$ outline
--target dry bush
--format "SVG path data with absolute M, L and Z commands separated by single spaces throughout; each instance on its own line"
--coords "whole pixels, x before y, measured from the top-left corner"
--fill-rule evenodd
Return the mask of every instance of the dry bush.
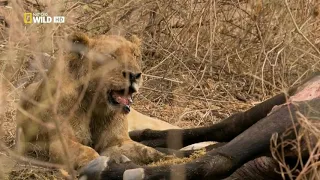
M 320 168 L 319 164 L 320 136 L 320 130 L 319 117 L 309 116 L 310 112 L 307 115 L 313 119 L 309 119 L 299 112 L 298 113 L 298 122 L 301 128 L 296 128 L 290 129 L 284 134 L 279 136 L 276 134 L 272 137 L 271 142 L 271 148 L 272 156 L 279 162 L 280 172 L 283 176 L 286 175 L 287 179 L 301 179 L 305 180 L 314 179 L 320 179 L 319 168 Z M 286 162 L 286 153 L 294 154 L 297 158 L 298 157 L 295 163 L 295 166 L 289 166 Z M 286 136 L 293 133 L 294 132 L 297 138 L 292 140 L 287 140 Z M 305 153 L 301 152 L 308 152 L 309 156 L 306 161 Z M 315 109 L 312 110 L 315 111 Z
M 292 85 L 299 83 L 301 79 L 320 68 L 320 39 L 319 34 L 320 6 L 317 0 L 300 1 L 296 0 L 272 0 L 268 1 L 240 0 L 191 0 L 171 1 L 159 0 L 155 1 L 147 0 L 128 1 L 124 0 L 70 0 L 66 1 L 34 0 L 11 0 L 6 7 L 0 7 L 0 47 L 1 81 L 0 93 L 1 97 L 0 109 L 2 130 L 0 130 L 2 151 L 0 160 L 5 159 L 10 162 L 11 156 L 21 160 L 27 160 L 15 155 L 10 149 L 14 145 L 15 125 L 14 121 L 16 104 L 19 100 L 19 93 L 29 83 L 40 78 L 45 78 L 45 72 L 52 62 L 63 59 L 64 46 L 63 41 L 67 34 L 73 31 L 81 31 L 92 35 L 105 33 L 114 34 L 136 34 L 143 39 L 143 67 L 145 82 L 142 92 L 135 97 L 135 106 L 139 111 L 152 116 L 156 116 L 169 122 L 184 127 L 191 127 L 211 124 L 236 112 L 244 110 Z M 64 15 L 67 23 L 61 24 L 37 24 L 27 25 L 23 23 L 23 16 L 24 12 L 46 12 L 52 15 Z M 0 174 L 4 174 L 10 171 L 13 166 L 16 171 L 31 172 L 26 171 L 23 162 L 16 165 L 13 161 L 5 168 L 0 166 Z

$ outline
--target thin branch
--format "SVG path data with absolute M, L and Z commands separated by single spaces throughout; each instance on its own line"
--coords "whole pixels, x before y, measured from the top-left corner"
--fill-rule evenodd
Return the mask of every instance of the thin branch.
M 294 18 L 291 10 L 288 3 L 288 0 L 285 0 L 286 7 L 289 13 L 293 23 L 294 23 L 294 25 L 298 33 L 299 34 L 307 41 L 310 46 L 312 46 L 312 47 L 320 56 L 320 52 L 318 48 L 304 35 L 299 27 L 296 22 L 295 18 Z

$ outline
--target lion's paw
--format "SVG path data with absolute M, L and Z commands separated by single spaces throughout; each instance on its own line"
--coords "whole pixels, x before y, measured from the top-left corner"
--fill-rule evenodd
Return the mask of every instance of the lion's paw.
M 138 143 L 133 143 L 132 146 L 131 151 L 127 153 L 126 151 L 125 155 L 127 156 L 134 162 L 138 164 L 148 164 L 155 161 L 159 161 L 161 159 L 165 157 L 165 154 L 153 148 L 149 147 L 143 145 Z

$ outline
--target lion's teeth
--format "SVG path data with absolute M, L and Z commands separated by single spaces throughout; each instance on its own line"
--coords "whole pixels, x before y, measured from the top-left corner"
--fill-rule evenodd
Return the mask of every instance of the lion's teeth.
M 133 103 L 132 97 L 129 97 L 128 99 L 130 103 Z

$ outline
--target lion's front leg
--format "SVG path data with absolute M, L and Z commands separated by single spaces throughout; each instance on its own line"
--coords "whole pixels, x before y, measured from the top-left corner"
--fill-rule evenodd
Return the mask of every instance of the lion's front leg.
M 58 138 L 55 138 L 54 140 L 50 142 L 49 151 L 51 160 L 58 162 L 71 163 L 75 169 L 76 170 L 86 165 L 91 161 L 99 157 L 99 154 L 93 149 L 92 148 L 79 143 L 67 138 L 65 139 L 64 139 L 66 147 L 66 151 L 68 152 L 68 155 L 66 155 L 61 142 Z
M 117 146 L 113 146 L 104 150 L 101 154 L 102 156 L 106 156 L 114 158 L 123 155 L 127 156 L 129 159 L 135 163 L 140 164 L 147 164 L 156 161 L 160 160 L 162 158 L 166 155 L 158 151 L 157 150 L 139 143 L 135 142 L 131 140 L 127 140 L 122 143 L 122 144 Z

